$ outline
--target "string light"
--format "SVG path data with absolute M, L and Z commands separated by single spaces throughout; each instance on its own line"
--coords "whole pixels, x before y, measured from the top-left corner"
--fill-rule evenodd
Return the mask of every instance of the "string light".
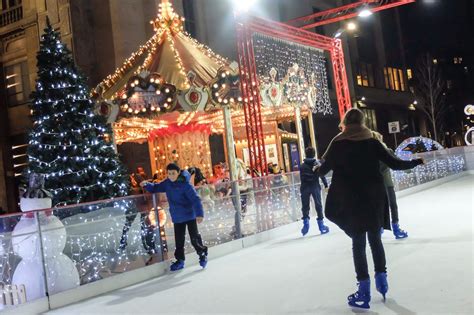
M 159 11 L 157 18 L 150 22 L 154 28 L 154 35 L 122 64 L 116 71 L 101 82 L 94 90 L 91 95 L 98 100 L 105 99 L 113 101 L 120 100 L 121 111 L 120 115 L 126 117 L 154 117 L 175 110 L 177 92 L 188 90 L 192 84 L 189 79 L 187 65 L 183 62 L 178 44 L 184 41 L 191 44 L 203 57 L 207 65 L 206 70 L 209 74 L 197 81 L 209 84 L 212 77 L 217 74 L 217 70 L 229 64 L 227 60 L 215 53 L 208 47 L 198 42 L 184 32 L 183 21 L 174 11 L 171 4 L 160 4 Z M 173 85 L 169 84 L 163 88 L 164 80 L 156 84 L 156 77 L 151 77 L 145 84 L 135 76 L 145 73 L 156 74 L 156 59 L 161 57 L 159 48 L 166 43 L 172 52 L 175 64 Z M 120 89 L 112 95 L 108 95 L 108 91 L 125 76 L 136 69 L 125 89 Z M 156 85 L 154 91 L 156 95 L 165 94 L 164 97 L 155 97 L 147 87 Z M 224 103 L 232 103 L 238 98 L 233 96 Z M 220 76 L 231 74 L 226 69 Z M 143 60 L 142 65 L 136 64 Z M 134 99 L 132 95 L 139 96 Z
M 275 38 L 257 33 L 253 35 L 256 70 L 260 79 L 265 83 L 271 82 L 270 74 L 273 68 L 276 72 L 275 81 L 280 85 L 286 99 L 283 103 L 288 102 L 294 106 L 302 107 L 309 107 L 312 112 L 324 115 L 333 115 L 335 111 L 333 109 L 330 101 L 327 78 L 326 63 L 326 59 L 323 52 L 317 49 Z M 252 81 L 252 85 L 257 84 Z

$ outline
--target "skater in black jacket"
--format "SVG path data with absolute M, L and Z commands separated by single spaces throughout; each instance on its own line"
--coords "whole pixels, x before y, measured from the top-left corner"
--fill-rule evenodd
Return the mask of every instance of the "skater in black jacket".
M 402 239 L 408 237 L 408 233 L 400 228 L 399 223 L 398 207 L 394 187 L 394 183 L 392 178 L 390 169 L 387 165 L 380 161 L 380 172 L 382 173 L 389 203 L 388 203 L 390 210 L 392 231 L 396 239 Z M 373 135 L 375 139 L 379 140 L 380 142 L 387 150 L 391 155 L 394 155 L 394 151 L 387 147 L 383 141 L 383 137 L 380 133 L 373 131 Z M 383 229 L 381 229 L 381 233 L 383 233 Z
M 324 225 L 324 220 L 321 198 L 321 188 L 319 180 L 320 176 L 315 172 L 316 168 L 319 166 L 319 162 L 315 158 L 315 149 L 312 147 L 307 147 L 305 150 L 306 157 L 303 162 L 300 168 L 301 192 L 303 228 L 302 228 L 301 232 L 303 236 L 308 233 L 310 225 L 310 219 L 309 215 L 310 207 L 310 198 L 313 197 L 315 204 L 317 215 L 317 223 L 321 234 L 325 234 L 329 232 L 329 228 Z M 325 176 L 321 176 L 321 179 L 326 189 L 329 187 Z
M 380 230 L 383 227 L 390 230 L 390 225 L 385 188 L 382 174 L 380 172 L 380 161 L 393 169 L 410 169 L 424 163 L 422 159 L 405 161 L 391 155 L 378 140 L 374 139 L 370 129 L 365 126 L 365 117 L 362 111 L 355 109 L 351 109 L 346 114 L 343 120 L 343 132 L 337 135 L 332 141 L 323 157 L 324 161 L 319 169 L 319 174 L 323 175 L 333 170 L 332 179 L 325 206 L 326 217 L 340 227 L 352 240 L 353 258 L 359 287 L 357 292 L 348 297 L 349 306 L 369 308 L 370 296 L 370 280 L 365 249 L 368 237 L 374 262 L 376 288 L 384 297 L 388 290 L 385 253 L 381 239 Z

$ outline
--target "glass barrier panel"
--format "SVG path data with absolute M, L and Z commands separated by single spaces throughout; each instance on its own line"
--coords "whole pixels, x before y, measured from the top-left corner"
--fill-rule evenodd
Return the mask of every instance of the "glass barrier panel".
M 46 284 L 44 276 L 44 272 L 40 234 L 38 228 L 38 223 L 37 212 L 3 215 L 0 218 L 0 271 L 2 279 L 0 285 L 2 299 L 0 305 L 0 309 L 8 309 L 46 296 Z
M 143 267 L 163 260 L 163 249 L 160 242 L 161 234 L 160 224 L 166 224 L 167 216 L 159 209 L 153 209 L 152 194 L 134 196 L 55 209 L 52 213 L 44 213 L 45 219 L 40 221 L 45 248 L 44 252 L 47 268 L 67 273 L 67 276 L 59 277 L 58 272 L 48 274 L 47 281 L 56 287 L 51 294 L 96 281 L 117 274 Z M 50 239 L 57 240 L 53 245 Z

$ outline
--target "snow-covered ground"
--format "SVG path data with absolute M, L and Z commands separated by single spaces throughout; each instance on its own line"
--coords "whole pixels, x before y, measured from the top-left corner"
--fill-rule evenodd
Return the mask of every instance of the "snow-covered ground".
M 350 239 L 333 225 L 329 224 L 332 232 L 322 237 L 315 229 L 316 225 L 314 220 L 310 233 L 304 238 L 299 235 L 299 223 L 295 225 L 295 233 L 213 260 L 211 247 L 208 269 L 200 270 L 199 266 L 191 266 L 182 271 L 97 297 L 50 312 L 56 314 L 165 314 L 188 313 L 214 314 L 233 313 L 348 314 L 364 311 L 353 311 L 346 303 L 347 296 L 356 290 L 356 282 L 352 262 Z M 371 309 L 365 314 L 474 314 L 473 242 L 474 176 L 470 175 L 425 191 L 399 199 L 401 227 L 409 232 L 409 239 L 395 240 L 392 234 L 386 230 L 383 237 L 387 258 L 389 289 L 387 301 L 383 302 L 373 283 Z M 368 248 L 369 265 L 372 269 L 371 256 Z M 196 259 L 195 255 L 188 255 L 188 260 Z

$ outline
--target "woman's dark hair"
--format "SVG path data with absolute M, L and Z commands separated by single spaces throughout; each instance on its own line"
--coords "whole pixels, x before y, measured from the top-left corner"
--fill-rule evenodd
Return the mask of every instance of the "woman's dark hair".
M 195 167 L 192 167 L 188 169 L 188 171 L 192 176 L 193 174 L 195 175 L 194 180 L 194 185 L 195 185 L 201 182 L 206 180 L 206 179 L 202 172 L 199 168 Z
M 171 164 L 168 164 L 166 169 L 169 171 L 170 170 L 174 170 L 178 172 L 178 173 L 180 172 L 180 168 L 177 164 L 173 163 L 169 163 Z
M 364 125 L 365 123 L 365 117 L 364 113 L 360 110 L 356 108 L 353 108 L 346 112 L 346 113 L 343 119 L 342 123 L 344 126 L 351 125 Z

